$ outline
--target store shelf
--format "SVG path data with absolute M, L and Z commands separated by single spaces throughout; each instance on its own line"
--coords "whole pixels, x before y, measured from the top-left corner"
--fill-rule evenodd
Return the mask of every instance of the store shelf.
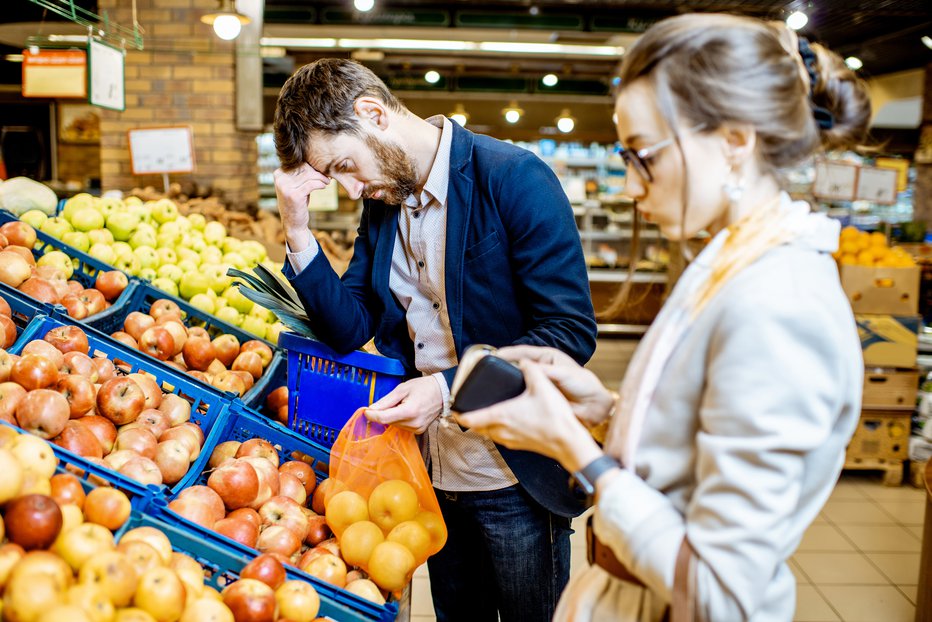
M 597 324 L 597 328 L 599 336 L 640 336 L 646 333 L 649 326 L 637 324 L 612 324 Z
M 584 240 L 601 241 L 624 240 L 628 240 L 632 239 L 632 231 L 628 230 L 620 230 L 616 231 L 580 231 L 580 237 Z M 639 236 L 641 240 L 655 240 L 660 239 L 660 232 L 656 229 L 641 229 Z
M 629 281 L 629 276 L 627 270 L 591 270 L 587 273 L 590 282 L 611 283 L 623 283 Z M 664 273 L 636 272 L 630 279 L 635 283 L 652 283 L 665 284 L 668 276 Z

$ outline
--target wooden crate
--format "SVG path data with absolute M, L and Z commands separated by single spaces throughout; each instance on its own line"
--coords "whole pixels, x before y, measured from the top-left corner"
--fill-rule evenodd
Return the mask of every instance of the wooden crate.
M 847 456 L 849 460 L 856 459 L 908 460 L 911 419 L 911 411 L 881 410 L 863 410 L 856 430 L 847 448 Z
M 911 410 L 915 408 L 919 379 L 919 372 L 914 370 L 870 369 L 865 371 L 862 402 L 862 409 L 904 409 Z
M 854 265 L 844 265 L 841 269 L 841 283 L 855 314 L 913 315 L 918 312 L 920 268 L 916 266 L 905 268 L 869 267 Z

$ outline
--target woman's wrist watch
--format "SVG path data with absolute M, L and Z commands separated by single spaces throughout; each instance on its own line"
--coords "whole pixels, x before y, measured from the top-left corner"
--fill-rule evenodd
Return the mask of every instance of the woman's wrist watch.
M 570 478 L 570 489 L 574 491 L 581 492 L 585 497 L 586 507 L 590 507 L 594 504 L 596 491 L 595 484 L 599 477 L 605 472 L 614 468 L 620 468 L 620 464 L 614 457 L 604 454 L 581 469 L 573 473 Z

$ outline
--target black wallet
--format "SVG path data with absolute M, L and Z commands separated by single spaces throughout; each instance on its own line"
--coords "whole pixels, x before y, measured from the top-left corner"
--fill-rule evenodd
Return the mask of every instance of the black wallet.
M 452 402 L 451 410 L 464 413 L 486 407 L 517 396 L 525 391 L 525 383 L 523 374 L 517 366 L 495 355 L 494 348 L 487 346 L 471 346 L 464 355 L 456 374 L 451 391 Z

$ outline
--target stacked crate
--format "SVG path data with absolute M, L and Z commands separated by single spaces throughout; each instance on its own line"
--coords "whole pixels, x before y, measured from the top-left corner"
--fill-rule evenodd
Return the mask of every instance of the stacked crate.
M 921 318 L 918 314 L 918 300 L 920 269 L 916 267 L 876 267 L 845 265 L 841 267 L 841 281 L 855 314 L 862 345 L 865 369 L 861 417 L 856 431 L 847 449 L 845 469 L 878 469 L 885 472 L 884 484 L 897 485 L 902 483 L 904 461 L 908 460 L 911 417 L 915 408 L 919 377 L 916 362 Z

